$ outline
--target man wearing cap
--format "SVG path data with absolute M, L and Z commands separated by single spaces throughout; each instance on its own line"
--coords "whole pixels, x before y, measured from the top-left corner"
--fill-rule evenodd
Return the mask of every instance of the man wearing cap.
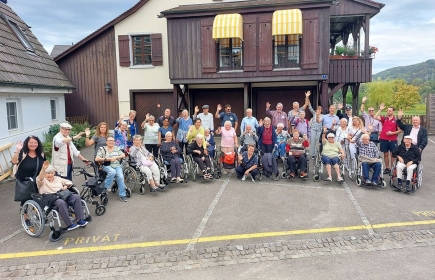
M 195 106 L 193 118 L 194 122 L 196 118 L 197 118 L 201 119 L 202 127 L 204 127 L 204 129 L 209 129 L 211 133 L 214 131 L 214 121 L 213 116 L 210 112 L 209 114 L 209 105 L 202 105 L 203 113 L 197 114 L 199 111 L 199 107 L 197 106 Z
M 364 111 L 364 105 L 365 101 L 366 103 L 367 97 L 363 97 L 362 102 L 360 109 L 363 119 L 364 117 L 364 122 L 366 130 L 370 133 L 370 141 L 374 142 L 377 145 L 379 142 L 379 133 L 380 133 L 382 129 L 382 125 L 378 120 L 374 118 L 375 112 L 374 108 L 369 106 L 368 110 L 368 114 Z
M 400 129 L 404 131 L 404 136 L 410 136 L 412 140 L 412 144 L 416 145 L 421 153 L 426 146 L 428 142 L 428 134 L 426 128 L 422 127 L 420 124 L 420 119 L 417 115 L 412 118 L 412 125 L 408 124 L 404 124 L 401 119 L 402 119 L 403 115 L 403 110 L 401 109 L 400 108 L 398 112 L 397 123 Z
M 403 143 L 397 147 L 393 153 L 393 157 L 398 159 L 396 167 L 398 182 L 398 187 L 399 191 L 402 187 L 402 177 L 403 169 L 407 168 L 407 174 L 405 191 L 410 193 L 410 181 L 412 177 L 414 169 L 416 168 L 418 163 L 421 159 L 421 154 L 417 146 L 412 143 L 412 137 L 409 135 L 403 137 Z
M 53 139 L 52 152 L 52 165 L 61 176 L 65 177 L 69 180 L 72 180 L 72 168 L 74 161 L 74 157 L 72 156 L 78 157 L 84 162 L 89 161 L 83 157 L 77 149 L 72 141 L 73 140 L 80 139 L 85 132 L 81 132 L 73 137 L 69 137 L 72 127 L 69 123 L 65 122 L 60 124 L 60 131 L 55 135 Z
M 246 117 L 243 118 L 241 124 L 241 135 L 243 135 L 246 129 L 247 125 L 250 125 L 253 131 L 255 132 L 259 126 L 258 122 L 256 118 L 252 116 L 252 109 L 250 108 L 249 107 L 246 111 Z
M 339 102 L 337 110 L 338 109 L 336 114 L 339 118 L 340 119 L 344 118 L 347 119 L 348 123 L 349 127 L 350 126 L 352 122 L 351 123 L 352 117 L 352 106 L 348 105 L 345 108 L 345 112 L 346 113 L 342 114 L 343 104 Z

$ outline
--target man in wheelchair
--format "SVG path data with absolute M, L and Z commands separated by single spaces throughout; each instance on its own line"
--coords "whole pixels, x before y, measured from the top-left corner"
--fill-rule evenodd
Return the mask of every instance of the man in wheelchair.
M 49 201 L 53 201 L 53 208 L 59 212 L 59 214 L 63 219 L 68 231 L 73 230 L 79 227 L 83 227 L 87 225 L 88 221 L 84 220 L 84 214 L 81 202 L 81 198 L 78 194 L 71 192 L 68 188 L 72 186 L 72 182 L 55 175 L 54 167 L 47 161 L 45 161 L 42 167 L 41 171 L 36 179 L 36 183 L 40 194 L 42 194 L 44 202 Z M 70 219 L 68 211 L 68 205 L 73 207 L 76 219 L 76 223 L 73 223 Z
M 370 141 L 370 137 L 369 134 L 363 134 L 359 140 L 357 140 L 358 154 L 358 161 L 361 163 L 363 176 L 363 182 L 365 185 L 369 185 L 373 184 L 375 187 L 381 183 L 379 180 L 382 166 L 380 157 L 379 156 L 379 151 L 375 143 Z M 369 168 L 373 168 L 372 180 L 370 182 L 369 175 Z
M 397 159 L 396 169 L 398 181 L 398 189 L 402 189 L 402 177 L 403 171 L 406 167 L 407 172 L 406 176 L 406 180 L 405 191 L 410 192 L 411 191 L 410 186 L 410 182 L 413 176 L 413 172 L 416 168 L 421 159 L 421 154 L 418 147 L 412 143 L 412 137 L 409 135 L 403 137 L 403 143 L 397 147 L 393 153 L 393 157 Z
M 290 173 L 289 176 L 291 178 L 295 177 L 296 172 L 299 168 L 300 172 L 300 178 L 307 178 L 307 156 L 305 151 L 310 145 L 308 138 L 305 133 L 301 139 L 298 130 L 294 130 L 291 138 L 287 141 L 285 149 L 288 154 L 287 161 L 287 167 Z

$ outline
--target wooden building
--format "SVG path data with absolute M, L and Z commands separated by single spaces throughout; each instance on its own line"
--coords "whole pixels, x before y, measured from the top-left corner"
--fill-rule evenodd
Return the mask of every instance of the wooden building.
M 360 84 L 372 80 L 372 59 L 368 55 L 370 27 L 370 18 L 380 12 L 384 4 L 368 0 L 317 1 L 311 0 L 286 1 L 282 0 L 255 0 L 257 1 L 224 2 L 196 5 L 182 5 L 162 12 L 161 16 L 167 18 L 169 51 L 169 76 L 179 100 L 179 109 L 205 103 L 213 105 L 220 103 L 230 103 L 239 116 L 243 116 L 245 108 L 252 107 L 257 118 L 265 117 L 265 103 L 270 102 L 274 107 L 277 102 L 284 102 L 284 110 L 290 110 L 293 100 L 303 104 L 305 91 L 309 90 L 313 93 L 311 101 L 315 105 L 320 104 L 326 107 L 331 96 L 341 88 L 346 93 L 349 87 L 353 92 L 355 108 Z M 348 59 L 331 59 L 330 53 L 341 40 L 346 45 L 351 35 L 358 51 L 364 50 L 366 55 Z M 364 38 L 360 38 L 361 30 L 364 30 Z M 364 42 L 364 49 L 359 48 Z

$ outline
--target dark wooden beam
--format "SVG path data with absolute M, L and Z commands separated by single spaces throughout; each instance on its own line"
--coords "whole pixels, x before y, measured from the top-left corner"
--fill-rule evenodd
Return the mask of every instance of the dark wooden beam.
M 364 52 L 364 57 L 367 58 L 370 56 L 369 51 L 369 45 L 370 27 L 370 16 L 368 15 L 366 15 L 364 19 L 364 23 L 363 26 L 365 34 Z
M 341 83 L 337 85 L 328 93 L 328 97 L 331 96 L 332 96 L 345 85 L 345 83 Z M 323 84 L 322 85 L 323 87 Z
M 353 100 L 352 108 L 353 108 L 354 115 L 357 115 L 358 109 L 359 93 L 360 83 L 356 83 L 352 85 L 351 84 L 351 88 Z

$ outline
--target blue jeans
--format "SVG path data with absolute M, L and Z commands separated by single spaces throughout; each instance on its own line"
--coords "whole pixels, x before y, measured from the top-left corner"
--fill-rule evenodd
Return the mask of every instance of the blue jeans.
M 331 158 L 324 155 L 322 155 L 321 158 L 322 162 L 327 165 L 330 164 L 328 165 L 333 165 L 333 166 L 339 163 L 340 161 L 341 160 L 337 157 L 335 157 Z
M 370 167 L 372 167 L 374 171 L 373 170 L 372 180 L 370 180 L 374 183 L 378 183 L 378 179 L 380 174 L 381 168 L 381 164 L 380 162 L 369 164 L 365 162 L 362 163 L 363 176 L 364 180 L 368 180 L 369 178 L 369 171 Z
M 285 157 L 286 153 L 285 149 L 286 145 L 286 142 L 282 143 L 280 143 L 278 144 L 279 156 L 281 157 Z
M 122 197 L 126 196 L 125 186 L 123 174 L 122 167 L 120 166 L 116 168 L 113 168 L 109 166 L 103 166 L 103 169 L 107 174 L 105 181 L 105 185 L 106 189 L 109 189 L 115 177 L 119 192 L 119 196 Z

